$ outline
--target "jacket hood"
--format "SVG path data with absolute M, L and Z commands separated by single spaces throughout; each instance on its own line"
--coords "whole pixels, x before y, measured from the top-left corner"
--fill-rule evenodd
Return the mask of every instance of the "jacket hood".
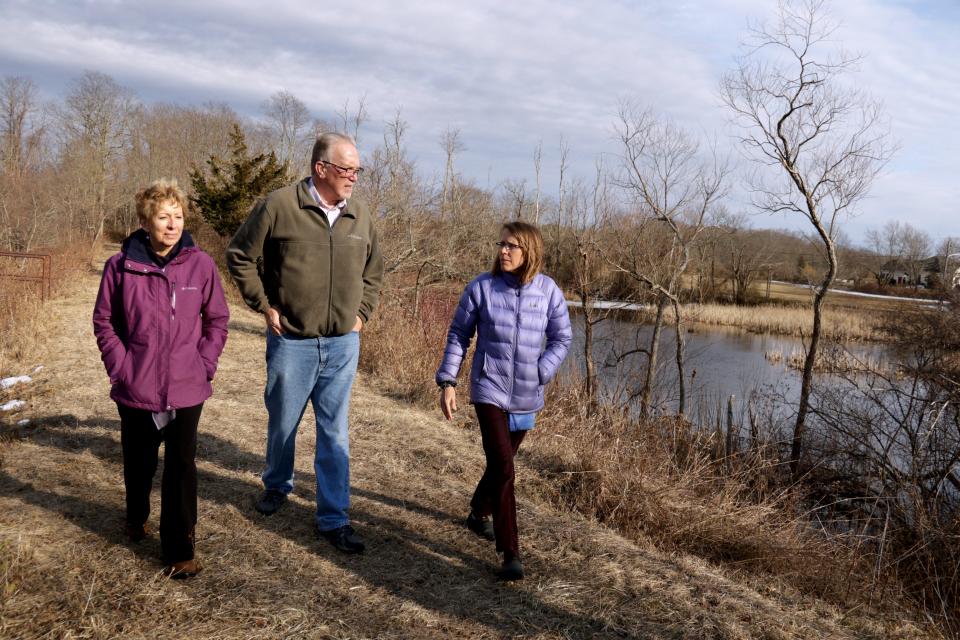
M 127 259 L 143 264 L 151 265 L 155 264 L 152 254 L 152 249 L 150 244 L 149 235 L 144 229 L 138 229 L 128 236 L 122 243 L 121 250 Z M 189 232 L 184 230 L 178 244 L 173 250 L 174 253 L 180 253 L 183 249 L 191 248 L 196 246 Z

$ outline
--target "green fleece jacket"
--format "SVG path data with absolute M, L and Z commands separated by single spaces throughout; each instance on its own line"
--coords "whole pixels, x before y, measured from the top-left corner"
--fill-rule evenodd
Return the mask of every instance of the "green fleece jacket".
M 350 200 L 330 227 L 326 216 L 309 193 L 308 182 L 304 180 L 274 191 L 256 205 L 235 235 L 226 251 L 228 267 L 246 303 L 254 310 L 262 313 L 272 306 L 279 309 L 283 331 L 301 337 L 345 335 L 354 328 L 356 315 L 368 322 L 377 303 L 383 276 L 383 263 L 372 216 L 362 201 Z

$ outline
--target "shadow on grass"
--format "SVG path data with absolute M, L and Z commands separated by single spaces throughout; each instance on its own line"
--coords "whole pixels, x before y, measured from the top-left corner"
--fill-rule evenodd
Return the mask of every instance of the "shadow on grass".
M 369 508 L 362 503 L 369 500 L 445 522 L 460 522 L 458 517 L 396 497 L 374 491 L 353 489 L 353 494 L 363 500 L 350 511 L 368 545 L 368 552 L 360 556 L 345 556 L 313 536 L 313 508 L 292 500 L 279 512 L 268 519 L 253 510 L 253 500 L 261 486 L 253 475 L 249 481 L 199 468 L 198 473 L 199 499 L 233 507 L 255 526 L 311 549 L 319 556 L 366 581 L 372 587 L 453 619 L 472 621 L 506 637 L 551 632 L 567 637 L 615 637 L 660 638 L 676 637 L 676 629 L 661 624 L 630 621 L 630 627 L 644 626 L 642 634 L 617 628 L 614 622 L 572 613 L 544 601 L 533 588 L 532 579 L 528 588 L 499 585 L 492 577 L 493 564 L 429 534 L 441 527 L 414 530 L 403 520 Z M 39 446 L 79 453 L 85 451 L 117 467 L 116 502 L 122 502 L 121 453 L 118 439 L 91 429 L 119 430 L 119 419 L 80 420 L 69 414 L 38 419 L 21 437 Z M 125 544 L 121 529 L 123 517 L 117 508 L 44 490 L 0 471 L 0 492 L 9 497 L 58 513 L 113 544 Z M 198 444 L 198 459 L 232 471 L 262 467 L 262 457 L 239 449 L 233 443 L 201 431 Z M 384 629 L 370 628 L 363 611 L 356 611 L 356 626 L 375 636 Z M 351 615 L 349 609 L 336 615 Z
M 262 323 L 257 324 L 252 322 L 237 320 L 230 320 L 228 324 L 228 332 L 232 333 L 237 332 L 255 336 L 262 338 L 266 337 L 264 324 Z

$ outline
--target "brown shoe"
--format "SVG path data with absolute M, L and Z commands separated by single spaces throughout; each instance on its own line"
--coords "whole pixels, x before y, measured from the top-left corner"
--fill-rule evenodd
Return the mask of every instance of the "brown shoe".
M 164 568 L 164 574 L 171 579 L 183 579 L 192 578 L 202 571 L 202 567 L 199 561 L 192 559 L 174 563 Z
M 126 522 L 124 529 L 125 534 L 132 542 L 139 542 L 152 534 L 149 526 L 146 522 L 140 525 L 136 525 Z

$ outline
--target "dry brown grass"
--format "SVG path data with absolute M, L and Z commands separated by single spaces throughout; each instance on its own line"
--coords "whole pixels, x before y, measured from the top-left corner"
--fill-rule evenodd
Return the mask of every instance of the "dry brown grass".
M 659 548 L 696 555 L 752 575 L 760 584 L 782 588 L 787 586 L 849 606 L 874 604 L 886 593 L 874 593 L 861 600 L 865 565 L 840 539 L 829 540 L 814 531 L 799 513 L 799 503 L 791 490 L 782 490 L 777 462 L 762 449 L 721 457 L 715 433 L 691 432 L 691 425 L 681 419 L 667 418 L 640 424 L 612 408 L 599 406 L 591 416 L 585 412 L 586 402 L 570 382 L 553 390 L 542 418 L 550 424 L 550 434 L 538 433 L 531 443 L 544 468 L 549 470 L 542 491 L 554 504 L 570 506 L 611 526 L 632 539 L 651 539 Z
M 42 283 L 21 281 L 0 277 L 0 377 L 17 373 L 26 373 L 23 369 L 28 363 L 24 359 L 36 352 L 47 339 L 44 331 L 52 305 L 43 306 L 41 301 Z M 90 270 L 90 252 L 87 247 L 78 247 L 71 250 L 63 248 L 45 252 L 51 255 L 51 292 L 54 297 L 61 296 L 75 286 L 79 277 Z M 0 257 L 0 273 L 12 275 L 41 276 L 40 262 L 32 260 L 22 260 Z
M 709 325 L 734 327 L 756 333 L 809 337 L 812 330 L 812 312 L 810 308 L 772 304 L 752 306 L 741 306 L 718 304 L 692 304 L 684 306 L 685 320 Z M 881 328 L 878 314 L 867 310 L 826 307 L 823 318 L 823 335 L 825 339 L 841 342 L 856 340 L 882 340 L 886 337 Z
M 746 580 L 726 563 L 668 546 L 645 530 L 629 538 L 558 501 L 552 487 L 562 469 L 544 462 L 559 449 L 545 445 L 556 434 L 547 418 L 518 459 L 521 538 L 529 577 L 517 585 L 501 586 L 491 578 L 496 561 L 492 546 L 465 531 L 461 521 L 483 461 L 478 437 L 466 410 L 453 425 L 410 404 L 382 396 L 363 375 L 355 388 L 351 422 L 353 518 L 369 549 L 362 557 L 344 557 L 311 534 L 313 437 L 308 410 L 296 460 L 298 479 L 291 503 L 271 519 L 253 511 L 265 435 L 261 390 L 264 377 L 262 319 L 236 307 L 213 398 L 207 403 L 200 428 L 198 459 L 200 487 L 198 550 L 207 570 L 193 581 L 179 582 L 161 578 L 157 538 L 131 545 L 122 537 L 123 501 L 118 422 L 88 323 L 97 275 L 85 276 L 83 288 L 59 299 L 46 330 L 50 338 L 36 355 L 46 366 L 36 383 L 46 389 L 26 410 L 31 426 L 4 429 L 0 470 L 0 638 L 600 638 L 933 638 L 892 609 L 844 607 L 775 579 Z M 642 491 L 622 491 L 624 497 L 656 488 L 663 510 L 681 509 L 689 491 L 673 490 L 648 467 Z M 713 512 L 703 492 L 694 508 Z M 708 530 L 702 523 L 686 534 L 692 540 Z M 385 314 L 376 321 L 385 327 L 399 319 Z M 154 523 L 160 496 L 154 491 Z
M 437 392 L 433 377 L 445 347 L 449 323 L 458 302 L 458 292 L 450 288 L 424 290 L 415 312 L 412 304 L 397 296 L 385 296 L 378 311 L 378 320 L 367 327 L 361 354 L 360 367 L 378 380 L 381 389 L 398 398 L 427 404 L 436 399 Z M 468 370 L 471 362 L 469 358 L 463 363 L 464 370 Z
M 880 372 L 889 370 L 890 366 L 877 357 L 855 355 L 841 347 L 831 345 L 818 351 L 814 365 L 814 372 L 831 374 L 844 373 L 854 374 L 866 371 L 876 371 Z M 801 372 L 805 364 L 806 354 L 801 347 L 795 347 L 788 351 L 782 350 L 768 351 L 763 354 L 768 362 L 777 364 L 781 363 L 790 368 Z

